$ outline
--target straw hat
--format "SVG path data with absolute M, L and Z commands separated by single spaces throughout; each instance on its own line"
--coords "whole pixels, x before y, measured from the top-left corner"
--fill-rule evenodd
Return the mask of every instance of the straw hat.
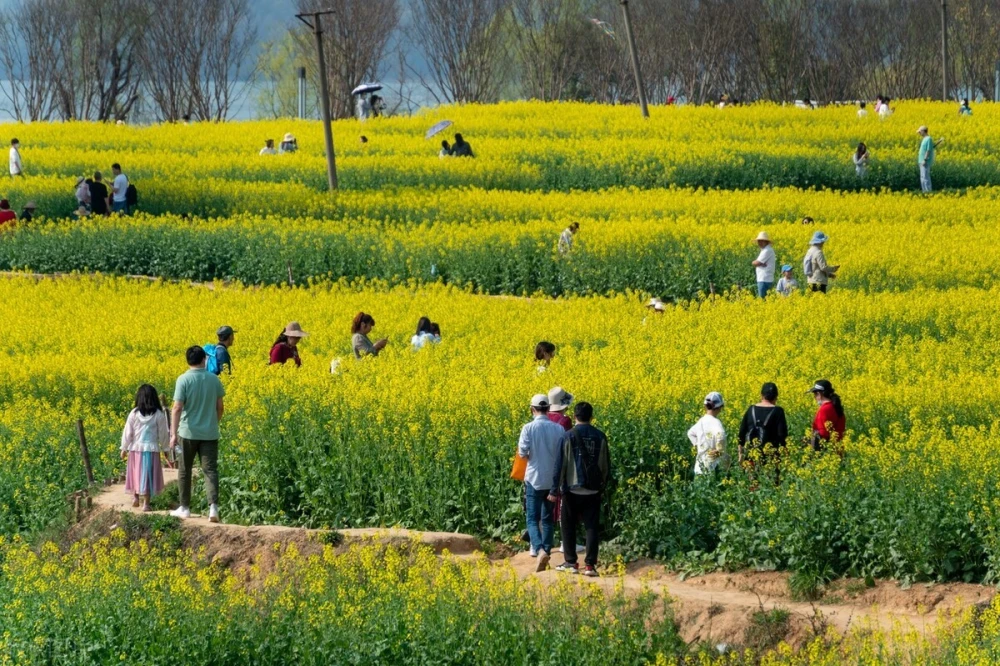
M 926 133 L 929 131 L 927 126 L 926 125 L 922 125 L 917 129 L 916 133 L 920 134 L 921 133 Z
M 764 241 L 769 243 L 772 241 L 766 231 L 761 231 L 757 236 L 755 240 L 759 242 L 760 241 Z
M 563 411 L 569 407 L 573 400 L 573 396 L 560 387 L 553 387 L 548 393 L 548 398 L 550 405 L 550 409 L 554 411 Z
M 298 321 L 293 321 L 288 324 L 282 333 L 287 337 L 292 337 L 303 338 L 308 336 L 308 333 L 304 332 Z
M 33 210 L 37 209 L 37 205 L 34 201 L 30 201 L 26 203 L 25 203 L 23 207 L 24 209 L 29 210 L 27 209 Z
M 295 138 L 293 134 L 289 132 L 285 134 L 283 138 L 283 142 L 290 142 L 295 141 Z
M 85 217 L 90 215 L 90 211 L 87 210 L 84 206 L 80 206 L 77 210 L 74 211 L 74 214 L 79 217 Z

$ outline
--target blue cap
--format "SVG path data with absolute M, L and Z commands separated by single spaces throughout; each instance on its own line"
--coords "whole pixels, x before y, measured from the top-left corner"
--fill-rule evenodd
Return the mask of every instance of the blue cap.
M 816 231 L 811 239 L 810 244 L 813 245 L 824 243 L 828 240 L 827 236 L 824 232 L 820 231 Z
M 786 264 L 781 267 L 781 272 L 788 272 L 793 270 L 793 269 L 792 265 Z

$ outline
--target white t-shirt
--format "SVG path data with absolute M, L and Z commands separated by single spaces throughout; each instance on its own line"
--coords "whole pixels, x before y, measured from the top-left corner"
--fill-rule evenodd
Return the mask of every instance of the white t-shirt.
M 774 283 L 776 256 L 772 244 L 769 244 L 763 248 L 757 258 L 757 261 L 767 265 L 756 267 L 756 281 Z
M 126 201 L 126 193 L 129 182 L 124 173 L 121 173 L 114 178 L 113 183 L 113 202 L 122 203 Z
M 868 113 L 866 109 L 858 109 L 857 114 L 858 118 L 863 118 L 867 117 Z
M 558 248 L 560 253 L 565 254 L 569 252 L 572 248 L 573 238 L 573 232 L 568 228 L 561 233 L 558 243 Z
M 22 172 L 21 156 L 17 147 L 11 146 L 9 154 L 9 169 L 11 175 L 20 175 Z
M 274 148 L 266 146 L 260 150 L 259 155 L 263 156 L 264 155 L 276 155 L 277 151 Z
M 708 456 L 708 451 L 717 450 L 725 451 L 726 437 L 724 426 L 718 418 L 706 413 L 697 423 L 688 430 L 688 437 L 696 451 L 696 459 L 694 469 L 695 474 L 701 474 L 709 472 L 715 469 L 723 462 L 726 457 L 725 453 L 720 457 L 713 459 Z

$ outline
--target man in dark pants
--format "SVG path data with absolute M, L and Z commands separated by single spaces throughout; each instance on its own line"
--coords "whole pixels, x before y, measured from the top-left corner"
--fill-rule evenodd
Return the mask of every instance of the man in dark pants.
M 186 358 L 189 369 L 178 378 L 175 387 L 171 421 L 170 444 L 172 449 L 180 442 L 182 453 L 179 466 L 179 483 L 180 507 L 170 514 L 176 517 L 185 519 L 190 517 L 190 502 L 193 465 L 195 457 L 199 458 L 204 478 L 205 488 L 210 506 L 209 517 L 210 522 L 218 522 L 218 473 L 217 469 L 219 430 L 219 424 L 224 412 L 223 398 L 226 393 L 219 378 L 206 370 L 206 353 L 202 347 L 194 346 L 187 349 Z
M 610 474 L 610 456 L 607 438 L 603 432 L 590 425 L 593 414 L 593 407 L 588 402 L 580 402 L 575 406 L 574 414 L 576 425 L 565 434 L 556 465 L 550 501 L 555 501 L 556 493 L 563 496 L 561 522 L 564 562 L 556 570 L 579 573 L 575 546 L 577 523 L 583 521 L 586 534 L 585 576 L 597 577 L 599 538 L 599 524 L 602 496 Z

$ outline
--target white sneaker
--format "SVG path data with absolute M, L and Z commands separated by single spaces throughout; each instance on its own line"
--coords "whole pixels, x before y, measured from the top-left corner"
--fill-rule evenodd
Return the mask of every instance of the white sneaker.
M 176 509 L 170 513 L 171 516 L 176 517 L 182 519 L 186 519 L 190 518 L 191 514 L 189 508 L 183 506 Z
M 213 523 L 218 523 L 219 521 L 218 508 L 216 504 L 212 504 L 210 507 L 209 517 L 209 521 Z
M 538 556 L 538 552 L 535 548 L 531 548 L 530 551 L 530 557 L 534 558 Z

